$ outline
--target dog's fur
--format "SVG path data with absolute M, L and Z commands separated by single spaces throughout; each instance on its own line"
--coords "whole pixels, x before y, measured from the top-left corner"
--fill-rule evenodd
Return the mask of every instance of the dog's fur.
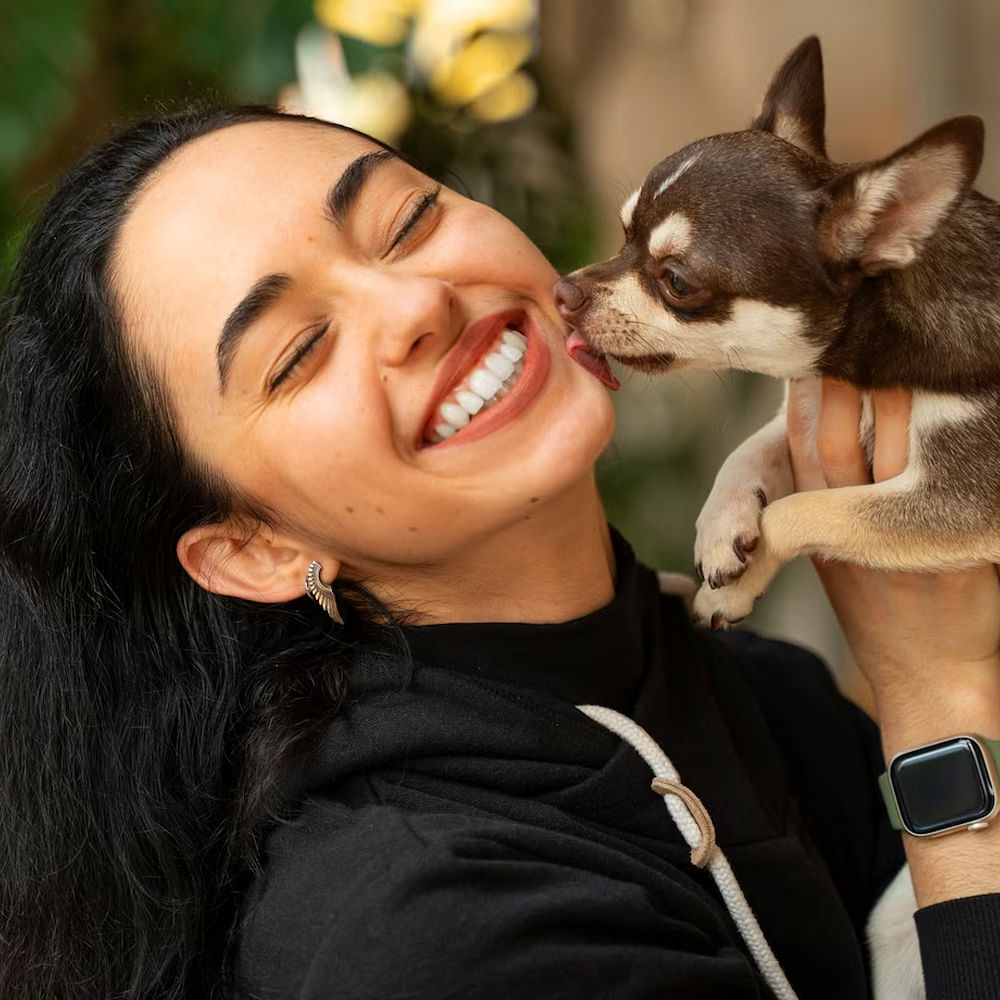
M 574 272 L 555 286 L 558 308 L 593 350 L 648 372 L 735 368 L 813 382 L 808 420 L 816 420 L 819 376 L 833 375 L 868 390 L 899 385 L 913 390 L 908 464 L 903 474 L 879 484 L 794 494 L 783 413 L 746 441 L 724 464 L 697 523 L 696 561 L 705 581 L 694 600 L 697 617 L 720 627 L 743 618 L 786 560 L 806 553 L 885 569 L 939 570 L 1000 561 L 1000 259 L 1000 206 L 970 189 L 982 158 L 983 128 L 980 118 L 960 117 L 943 122 L 880 162 L 836 165 L 825 156 L 822 67 L 819 41 L 810 37 L 795 50 L 778 72 L 750 129 L 697 141 L 657 165 L 621 210 L 626 242 L 616 257 Z M 871 406 L 866 394 L 860 429 L 871 454 Z

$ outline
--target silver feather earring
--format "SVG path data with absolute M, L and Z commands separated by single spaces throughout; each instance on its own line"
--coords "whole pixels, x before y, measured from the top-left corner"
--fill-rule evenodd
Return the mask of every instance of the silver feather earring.
M 342 625 L 343 619 L 338 608 L 335 595 L 330 585 L 324 583 L 321 579 L 321 564 L 317 561 L 313 561 L 308 568 L 305 580 L 305 588 L 310 597 L 314 599 L 333 621 Z

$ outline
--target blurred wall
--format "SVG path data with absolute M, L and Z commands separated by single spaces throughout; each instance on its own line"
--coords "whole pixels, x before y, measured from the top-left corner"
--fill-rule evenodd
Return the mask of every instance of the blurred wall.
M 818 33 L 823 44 L 827 90 L 828 149 L 839 161 L 884 156 L 941 118 L 972 111 L 987 119 L 987 152 L 978 188 L 991 196 L 1000 195 L 1000 79 L 994 54 L 1000 37 L 1000 4 L 986 0 L 735 0 L 542 0 L 543 64 L 575 120 L 579 155 L 596 197 L 601 257 L 613 253 L 621 242 L 617 208 L 654 163 L 700 136 L 746 127 L 779 61 L 807 34 Z M 693 539 L 693 519 L 724 456 L 771 413 L 781 395 L 778 386 L 759 376 L 682 376 L 654 381 L 632 375 L 617 398 L 620 420 L 617 450 L 622 460 L 645 466 L 648 480 L 616 514 L 642 555 L 652 560 L 677 559 L 673 568 L 689 570 L 690 560 L 663 538 Z M 749 623 L 758 630 L 792 638 L 821 652 L 838 667 L 847 688 L 856 685 L 838 630 L 809 565 L 803 560 L 785 570 Z M 687 463 L 672 460 L 681 440 L 695 453 Z

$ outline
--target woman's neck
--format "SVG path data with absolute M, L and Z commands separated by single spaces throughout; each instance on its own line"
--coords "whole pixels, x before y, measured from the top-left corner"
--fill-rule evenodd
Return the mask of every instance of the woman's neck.
M 592 478 L 555 503 L 541 504 L 524 518 L 496 532 L 445 563 L 391 575 L 372 588 L 389 606 L 404 609 L 411 624 L 451 622 L 519 622 L 545 624 L 573 620 L 608 604 L 614 596 L 615 574 L 614 557 L 605 513 Z

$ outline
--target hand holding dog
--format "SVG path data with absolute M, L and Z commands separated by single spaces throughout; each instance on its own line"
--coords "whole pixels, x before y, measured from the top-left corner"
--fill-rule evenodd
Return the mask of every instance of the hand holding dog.
M 856 659 L 879 695 L 889 689 L 918 692 L 930 687 L 952 686 L 980 672 L 995 679 L 1000 709 L 1000 584 L 993 566 L 935 574 L 867 570 L 849 563 L 816 561 L 817 568 Z M 796 491 L 865 484 L 890 479 L 904 470 L 908 451 L 910 393 L 900 388 L 873 393 L 876 429 L 872 477 L 857 433 L 861 393 L 851 385 L 831 378 L 823 382 L 822 405 L 815 435 L 807 433 L 797 395 L 802 391 L 800 383 L 792 383 L 788 409 L 788 434 Z M 949 670 L 962 675 L 951 679 Z
M 994 566 L 942 573 L 881 572 L 842 562 L 816 562 L 816 567 L 858 664 L 874 689 L 886 761 L 901 750 L 960 733 L 976 732 L 994 739 L 1000 734 L 1000 588 Z M 796 488 L 800 491 L 861 484 L 893 477 L 905 468 L 908 450 L 910 393 L 896 389 L 873 394 L 876 431 L 872 477 L 869 473 L 858 437 L 859 391 L 846 383 L 829 379 L 824 381 L 818 427 L 813 435 L 802 419 L 801 386 L 792 384 L 788 408 L 788 437 Z M 949 899 L 1000 890 L 1000 825 L 979 833 L 933 839 L 904 838 L 918 902 L 922 907 Z

